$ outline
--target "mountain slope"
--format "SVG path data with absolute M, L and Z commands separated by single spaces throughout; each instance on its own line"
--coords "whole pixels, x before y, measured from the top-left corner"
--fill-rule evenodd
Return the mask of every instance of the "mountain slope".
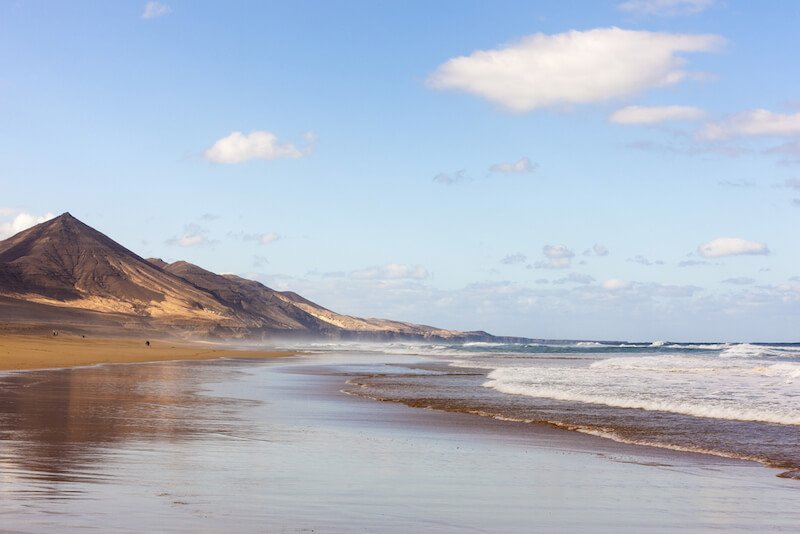
M 224 323 L 231 318 L 230 310 L 207 293 L 196 288 L 182 279 L 160 269 L 69 214 L 65 214 L 22 232 L 0 243 L 0 294 L 29 301 L 52 305 L 152 317 L 191 318 Z

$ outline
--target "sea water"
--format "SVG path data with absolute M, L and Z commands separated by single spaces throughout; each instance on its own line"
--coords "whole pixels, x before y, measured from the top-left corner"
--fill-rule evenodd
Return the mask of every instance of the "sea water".
M 411 345 L 396 344 L 382 349 L 391 352 L 409 351 L 429 357 L 432 363 L 420 366 L 430 373 L 380 373 L 353 379 L 351 393 L 403 402 L 409 405 L 472 413 L 496 418 L 557 426 L 568 429 L 602 436 L 619 441 L 758 461 L 783 469 L 783 476 L 797 477 L 800 466 L 800 344 L 715 344 L 563 342 L 518 344 L 486 343 Z

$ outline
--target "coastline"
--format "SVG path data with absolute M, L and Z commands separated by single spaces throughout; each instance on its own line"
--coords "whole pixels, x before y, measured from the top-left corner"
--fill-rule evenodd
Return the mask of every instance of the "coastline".
M 66 368 L 102 364 L 142 363 L 181 360 L 210 360 L 225 357 L 256 359 L 276 358 L 298 355 L 296 351 L 278 351 L 245 349 L 206 343 L 167 339 L 150 339 L 150 346 L 146 345 L 144 336 L 140 339 L 100 337 L 84 337 L 62 334 L 56 336 L 42 335 L 0 334 L 0 371 L 17 371 Z

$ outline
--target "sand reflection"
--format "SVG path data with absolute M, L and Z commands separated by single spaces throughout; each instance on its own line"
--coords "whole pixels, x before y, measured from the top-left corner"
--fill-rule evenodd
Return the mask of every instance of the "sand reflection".
M 202 434 L 227 432 L 235 417 L 235 406 L 239 401 L 200 394 L 202 388 L 224 375 L 228 377 L 236 370 L 216 364 L 214 369 L 197 369 L 203 364 L 166 364 L 113 366 L 21 373 L 0 377 L 0 473 L 5 480 L 10 477 L 47 482 L 102 482 L 114 476 L 101 465 L 113 453 L 113 445 L 125 441 L 159 442 L 195 439 Z

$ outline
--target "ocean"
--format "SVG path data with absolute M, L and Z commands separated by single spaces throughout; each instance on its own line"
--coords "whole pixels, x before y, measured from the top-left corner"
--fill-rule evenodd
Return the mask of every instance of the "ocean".
M 781 476 L 800 479 L 800 344 L 680 344 L 663 342 L 619 344 L 579 342 L 515 344 L 486 343 L 413 345 L 395 344 L 381 348 L 365 346 L 361 349 L 415 354 L 426 358 L 419 364 L 365 370 L 349 382 L 348 393 L 420 407 L 470 413 L 499 419 L 549 425 L 608 438 L 621 442 L 751 460 L 782 469 Z

